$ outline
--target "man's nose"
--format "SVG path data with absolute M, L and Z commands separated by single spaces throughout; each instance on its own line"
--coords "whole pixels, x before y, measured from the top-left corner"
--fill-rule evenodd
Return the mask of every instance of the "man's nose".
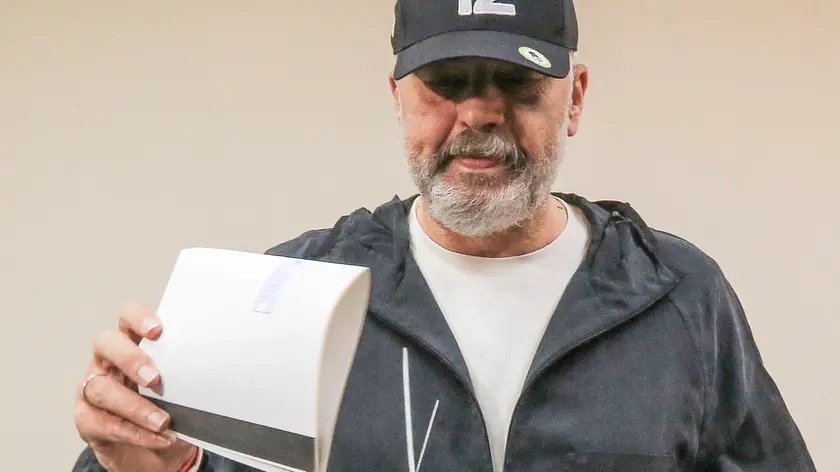
M 464 100 L 459 105 L 459 112 L 460 118 L 464 125 L 476 131 L 489 132 L 493 131 L 505 123 L 506 105 L 504 97 L 502 93 L 497 87 L 491 85 L 484 87 Z

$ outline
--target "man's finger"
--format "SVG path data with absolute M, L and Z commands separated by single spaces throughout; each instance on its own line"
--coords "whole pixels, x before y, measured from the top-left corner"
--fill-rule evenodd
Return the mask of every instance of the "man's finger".
M 115 366 L 125 375 L 137 384 L 148 387 L 159 382 L 160 375 L 149 356 L 122 332 L 109 331 L 102 334 L 94 344 L 94 355 L 100 360 Z
M 135 343 L 139 343 L 140 339 L 144 337 L 153 340 L 157 339 L 162 332 L 161 324 L 155 313 L 147 307 L 137 302 L 128 302 L 122 308 L 119 315 L 119 330 L 129 335 L 129 336 Z
M 127 443 L 140 447 L 157 450 L 167 448 L 176 443 L 177 439 L 172 431 L 166 431 L 160 434 L 141 427 L 125 419 L 117 417 L 109 412 L 95 408 L 81 401 L 77 407 L 76 424 L 81 438 L 88 443 L 100 443 L 104 442 Z
M 134 391 L 108 376 L 97 376 L 89 382 L 83 393 L 85 401 L 94 407 L 108 412 L 120 418 L 130 421 L 138 426 L 157 433 L 164 431 L 169 425 L 170 418 L 168 414 Z

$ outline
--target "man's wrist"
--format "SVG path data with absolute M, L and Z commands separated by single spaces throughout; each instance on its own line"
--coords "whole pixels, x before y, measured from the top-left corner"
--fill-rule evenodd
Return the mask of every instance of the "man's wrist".
M 190 454 L 184 463 L 179 467 L 178 472 L 197 472 L 200 466 L 203 454 L 203 450 L 197 446 L 193 446 Z

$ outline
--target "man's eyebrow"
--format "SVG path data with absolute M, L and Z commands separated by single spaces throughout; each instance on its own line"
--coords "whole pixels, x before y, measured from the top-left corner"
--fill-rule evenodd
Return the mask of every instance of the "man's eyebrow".
M 447 74 L 466 74 L 470 70 L 466 67 L 459 65 L 445 64 L 432 64 L 418 71 L 419 73 L 427 75 L 438 74 L 436 75 Z
M 516 65 L 509 65 L 507 66 L 503 66 L 492 69 L 492 73 L 499 73 L 507 75 L 516 76 L 525 76 L 536 79 L 541 78 L 546 76 L 528 68 Z

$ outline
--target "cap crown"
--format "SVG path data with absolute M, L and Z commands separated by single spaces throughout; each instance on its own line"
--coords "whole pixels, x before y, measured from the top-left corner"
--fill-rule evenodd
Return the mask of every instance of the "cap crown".
M 391 41 L 394 54 L 420 41 L 439 34 L 454 31 L 481 30 L 490 30 L 517 34 L 576 50 L 578 45 L 578 30 L 576 14 L 572 0 L 397 0 L 395 7 L 395 15 Z

